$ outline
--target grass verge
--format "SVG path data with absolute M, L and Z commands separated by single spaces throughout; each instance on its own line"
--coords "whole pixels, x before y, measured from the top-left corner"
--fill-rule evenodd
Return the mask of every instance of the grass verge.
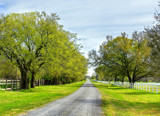
M 109 116 L 160 116 L 160 94 L 155 94 L 147 92 L 135 90 L 129 89 L 124 88 L 115 86 L 114 85 L 104 84 L 96 82 L 92 82 L 96 88 L 97 87 L 100 91 L 100 92 L 102 95 L 102 104 L 101 104 L 104 115 Z
M 83 85 L 85 81 L 81 81 L 83 82 L 72 83 L 72 84 L 48 86 L 40 86 L 33 89 L 27 90 L 23 90 L 18 92 L 16 91 L 10 92 L 12 91 L 0 91 L 0 116 L 9 116 L 16 115 L 20 113 L 28 111 L 28 110 L 42 106 L 45 104 L 50 102 L 68 95 L 72 93 L 82 86 Z

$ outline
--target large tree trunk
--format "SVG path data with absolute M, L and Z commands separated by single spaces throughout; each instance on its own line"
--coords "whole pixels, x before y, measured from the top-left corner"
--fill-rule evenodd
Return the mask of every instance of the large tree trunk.
M 124 84 L 124 77 L 126 76 L 123 76 L 122 79 L 122 84 Z
M 39 82 L 40 83 L 38 78 L 37 86 L 40 86 Z
M 129 75 L 128 77 L 129 83 L 132 83 L 131 77 Z
M 115 83 L 117 80 L 117 76 L 115 76 L 115 81 L 114 79 Z
M 59 85 L 59 76 L 57 79 L 57 85 Z
M 56 78 L 54 76 L 53 81 L 53 85 L 56 85 Z
M 21 73 L 21 89 L 29 89 L 29 81 L 28 74 L 28 70 L 22 69 L 20 69 Z
M 68 84 L 68 77 L 66 77 L 65 80 L 65 84 Z
M 132 83 L 135 83 L 136 82 L 135 77 L 134 75 L 132 78 Z
M 32 73 L 31 84 L 31 88 L 35 88 L 35 73 L 34 72 L 30 72 Z
M 129 88 L 132 88 L 132 80 L 130 76 L 128 74 L 129 85 L 130 83 Z

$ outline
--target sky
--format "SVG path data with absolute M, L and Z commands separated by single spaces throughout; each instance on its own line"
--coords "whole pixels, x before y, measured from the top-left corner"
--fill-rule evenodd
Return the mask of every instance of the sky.
M 157 9 L 158 11 L 158 0 L 0 0 L 0 13 L 8 14 L 9 13 L 14 12 L 19 13 L 35 11 L 40 11 L 38 12 L 44 11 L 48 13 L 57 13 L 57 15 L 62 19 L 58 22 L 65 27 L 64 28 L 64 29 L 73 33 L 77 33 L 77 37 L 81 40 L 79 41 L 83 47 L 84 48 L 80 51 L 83 52 L 85 57 L 87 57 L 88 51 L 94 49 L 98 50 L 99 46 L 105 39 L 107 35 L 111 35 L 114 37 L 118 36 L 122 33 L 120 32 L 126 32 L 130 38 L 131 34 L 135 31 L 139 31 L 139 32 L 144 30 L 144 28 L 152 26 L 154 21 L 154 13 Z M 88 75 L 92 75 L 93 71 L 93 68 L 89 68 Z

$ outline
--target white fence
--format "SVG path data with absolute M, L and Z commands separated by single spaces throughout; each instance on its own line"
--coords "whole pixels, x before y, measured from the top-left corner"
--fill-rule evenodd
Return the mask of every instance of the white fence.
M 133 89 L 145 91 L 154 93 L 158 93 L 156 94 L 160 93 L 160 83 L 136 83 L 132 84 L 134 83 L 124 82 L 125 83 L 119 82 L 115 82 L 101 81 L 96 81 L 99 82 L 109 84 L 113 84 L 119 86 L 127 88 L 132 88 Z

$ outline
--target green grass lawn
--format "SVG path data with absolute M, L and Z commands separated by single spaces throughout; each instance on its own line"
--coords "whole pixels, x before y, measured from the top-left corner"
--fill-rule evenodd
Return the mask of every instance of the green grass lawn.
M 92 82 L 99 90 L 102 95 L 102 104 L 101 104 L 104 115 L 109 116 L 160 116 L 160 94 L 155 94 L 147 92 L 135 90 L 118 87 L 113 85 L 105 84 L 94 82 Z
M 71 84 L 62 85 L 48 86 L 41 86 L 37 87 L 34 89 L 18 91 L 19 92 L 15 91 L 11 92 L 12 91 L 0 91 L 0 116 L 5 116 L 16 115 L 20 113 L 22 113 L 31 109 L 36 108 L 42 106 L 47 103 L 57 99 L 61 98 L 70 94 L 77 90 L 78 88 L 82 86 L 82 85 L 85 81 L 81 82 L 79 82 Z

